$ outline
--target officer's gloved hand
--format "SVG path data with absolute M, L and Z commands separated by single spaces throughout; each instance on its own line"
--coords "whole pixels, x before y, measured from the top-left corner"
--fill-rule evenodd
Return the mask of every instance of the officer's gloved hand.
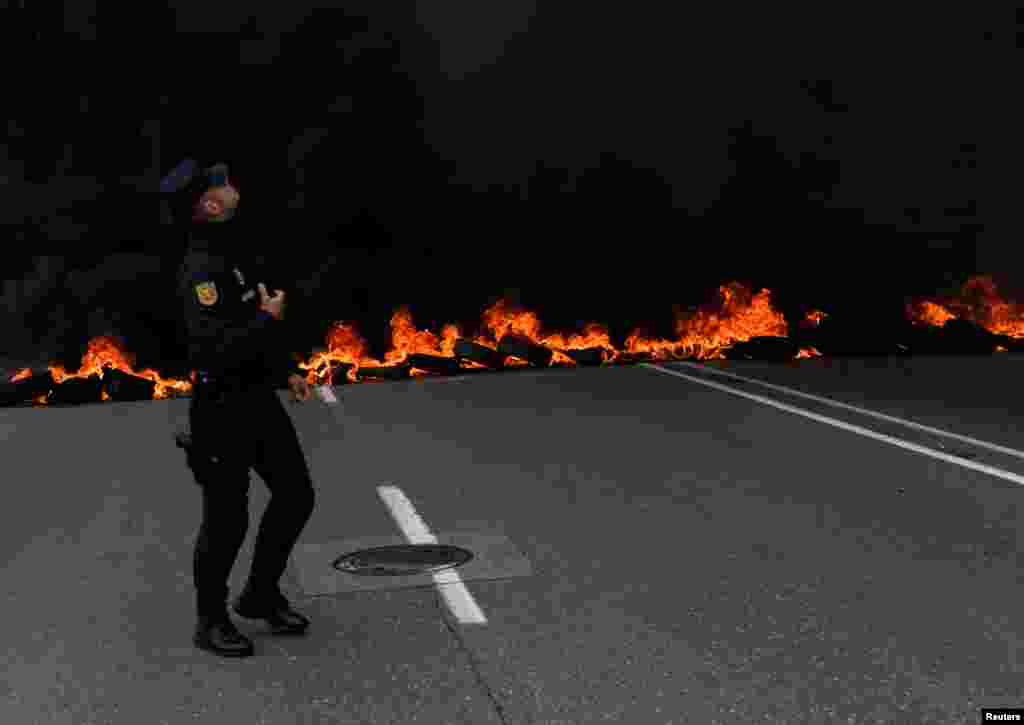
M 186 427 L 175 431 L 174 436 L 175 443 L 177 447 L 187 450 L 192 446 L 191 431 Z
M 267 292 L 265 284 L 259 283 L 257 286 L 261 298 L 260 309 L 269 313 L 273 316 L 275 320 L 281 320 L 283 316 L 285 304 L 285 293 L 281 290 L 275 290 L 275 296 L 271 297 Z

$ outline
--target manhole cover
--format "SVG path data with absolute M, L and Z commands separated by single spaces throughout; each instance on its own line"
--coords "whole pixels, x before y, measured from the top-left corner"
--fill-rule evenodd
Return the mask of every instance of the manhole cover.
M 378 547 L 352 552 L 336 559 L 332 564 L 335 569 L 356 575 L 379 576 L 404 576 L 436 572 L 440 570 L 461 566 L 473 558 L 473 554 L 467 550 L 456 546 L 432 545 L 397 545 Z

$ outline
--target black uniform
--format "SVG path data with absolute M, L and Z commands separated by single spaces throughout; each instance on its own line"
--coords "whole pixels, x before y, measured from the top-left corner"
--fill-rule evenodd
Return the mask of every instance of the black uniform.
M 260 524 L 247 592 L 270 601 L 281 597 L 277 584 L 299 535 L 314 508 L 314 487 L 295 429 L 274 388 L 285 383 L 290 373 L 305 375 L 288 357 L 282 342 L 282 323 L 259 309 L 258 279 L 251 279 L 231 239 L 230 224 L 196 224 L 190 232 L 189 246 L 179 274 L 179 288 L 184 307 L 191 367 L 197 371 L 188 413 L 192 436 L 187 459 L 203 495 L 203 517 L 194 552 L 194 576 L 199 617 L 224 617 L 228 592 L 227 580 L 247 531 L 249 470 L 254 469 L 271 491 L 271 499 Z

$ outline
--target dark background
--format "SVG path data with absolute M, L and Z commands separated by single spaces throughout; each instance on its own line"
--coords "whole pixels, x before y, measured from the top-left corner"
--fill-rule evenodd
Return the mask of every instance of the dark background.
M 3 32 L 24 74 L 14 74 L 3 157 L 4 312 L 0 356 L 48 355 L 76 366 L 90 336 L 116 331 L 146 363 L 174 362 L 183 352 L 174 277 L 185 241 L 161 220 L 158 179 L 187 154 L 212 154 L 230 163 L 244 200 L 234 226 L 268 285 L 287 289 L 298 348 L 320 344 L 330 320 L 354 321 L 381 356 L 389 340 L 388 318 L 398 305 L 409 304 L 420 329 L 457 321 L 472 329 L 486 306 L 502 295 L 536 311 L 547 328 L 573 328 L 591 319 L 609 324 L 618 343 L 636 325 L 670 336 L 674 307 L 709 302 L 717 285 L 734 280 L 771 289 L 776 306 L 794 320 L 810 307 L 871 317 L 901 315 L 905 298 L 953 290 L 974 273 L 990 273 L 1008 296 L 1021 293 L 1017 168 L 1020 146 L 1011 73 L 1020 43 L 1020 16 L 994 8 L 865 11 L 861 8 L 606 8 L 498 0 L 488 3 L 285 3 L 267 10 L 195 2 L 155 3 L 115 9 L 86 1 L 69 5 L 24 1 L 6 12 Z

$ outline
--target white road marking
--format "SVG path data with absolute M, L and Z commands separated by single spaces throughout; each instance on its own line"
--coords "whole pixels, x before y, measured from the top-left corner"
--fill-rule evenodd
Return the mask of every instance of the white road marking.
M 438 544 L 439 542 L 419 515 L 414 506 L 399 488 L 385 485 L 376 487 L 379 495 L 405 537 L 412 544 Z M 446 569 L 432 574 L 433 579 L 453 615 L 461 624 L 487 624 L 486 618 L 455 569 Z
M 933 434 L 946 437 L 996 452 L 1024 459 L 1024 451 L 1007 447 L 944 430 L 848 404 L 828 398 L 806 393 L 801 391 L 724 371 L 688 362 L 678 362 L 678 364 L 718 375 L 753 383 L 780 392 L 816 401 L 820 403 L 855 412 L 889 422 L 898 424 Z
M 751 400 L 829 425 L 949 463 L 980 472 L 1024 486 L 1024 477 L 1003 469 L 974 462 L 940 452 L 933 449 L 880 433 L 868 429 L 772 400 L 768 398 L 740 391 L 733 388 L 652 364 L 642 363 L 643 367 L 662 373 L 674 376 L 724 392 Z

